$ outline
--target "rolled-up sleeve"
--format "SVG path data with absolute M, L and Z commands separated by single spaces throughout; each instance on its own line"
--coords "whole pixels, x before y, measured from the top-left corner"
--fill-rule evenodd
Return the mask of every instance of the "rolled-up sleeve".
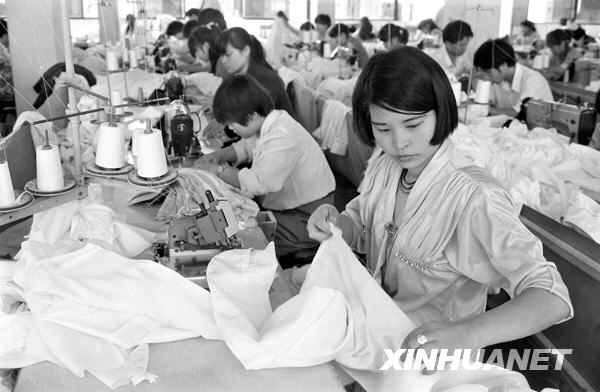
M 256 137 L 252 137 L 247 139 L 241 139 L 240 141 L 236 142 L 231 145 L 235 152 L 236 152 L 237 160 L 235 163 L 236 166 L 243 163 L 248 163 L 252 162 L 253 155 L 253 151 L 256 145 Z
M 345 209 L 341 215 L 345 216 L 348 220 L 352 222 L 352 228 L 353 230 L 351 243 L 348 245 L 353 249 L 359 253 L 366 253 L 365 242 L 365 232 L 360 211 L 360 196 L 358 196 L 353 199 L 347 204 Z
M 241 170 L 238 175 L 241 190 L 246 193 L 255 196 L 264 195 L 268 193 L 280 191 L 296 165 L 300 154 L 293 141 L 287 138 L 283 135 L 279 135 L 265 140 L 255 152 L 251 169 L 245 168 Z
M 484 186 L 477 190 L 469 202 L 461 218 L 456 231 L 458 250 L 456 260 L 450 261 L 455 268 L 473 280 L 495 287 L 501 287 L 513 298 L 529 288 L 537 288 L 545 290 L 561 298 L 569 306 L 569 316 L 564 321 L 573 316 L 573 310 L 568 291 L 554 263 L 548 261 L 543 257 L 541 241 L 530 232 L 518 218 L 518 212 L 507 192 L 498 186 L 488 188 Z

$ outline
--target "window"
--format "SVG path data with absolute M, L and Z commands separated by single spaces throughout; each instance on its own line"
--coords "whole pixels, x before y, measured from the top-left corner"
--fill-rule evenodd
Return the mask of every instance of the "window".
M 289 16 L 289 0 L 244 0 L 242 3 L 242 16 L 245 18 L 265 18 L 270 19 L 274 17 L 278 11 L 282 11 Z
M 578 7 L 577 14 L 578 16 L 577 21 L 581 23 L 593 23 L 595 24 L 600 22 L 600 2 L 597 0 L 578 0 Z
M 367 1 L 361 0 L 336 0 L 335 5 L 335 19 L 342 20 L 346 19 L 353 20 L 357 20 L 364 16 L 368 16 L 372 20 L 394 20 L 396 5 L 397 1 L 393 0 Z
M 573 17 L 574 12 L 577 0 L 529 0 L 528 15 L 528 20 L 529 20 L 535 23 L 558 23 L 562 17 L 569 19 Z M 596 1 L 591 0 L 590 3 L 594 3 Z

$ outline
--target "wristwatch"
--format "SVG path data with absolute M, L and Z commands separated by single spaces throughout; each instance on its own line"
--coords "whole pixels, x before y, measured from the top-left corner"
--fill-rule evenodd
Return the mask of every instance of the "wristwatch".
M 223 166 L 218 166 L 217 171 L 217 177 L 219 177 L 220 178 L 225 169 L 225 167 Z

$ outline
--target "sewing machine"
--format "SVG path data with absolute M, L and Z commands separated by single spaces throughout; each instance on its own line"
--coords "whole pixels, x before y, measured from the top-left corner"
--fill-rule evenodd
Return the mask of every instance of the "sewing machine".
M 200 209 L 177 216 L 168 227 L 165 255 L 167 259 L 167 266 L 187 277 L 198 277 L 202 279 L 205 275 L 207 266 L 212 257 L 224 250 L 242 248 L 242 243 L 236 235 L 239 230 L 239 226 L 229 202 L 225 200 L 215 200 L 211 192 L 207 190 L 208 207 L 200 202 Z
M 596 112 L 593 108 L 586 106 L 579 107 L 574 105 L 531 99 L 526 103 L 526 121 L 529 129 L 536 127 L 548 128 L 552 127 L 556 128 L 558 132 L 569 137 L 571 142 L 575 142 L 584 145 L 588 144 L 594 131 L 596 120 Z

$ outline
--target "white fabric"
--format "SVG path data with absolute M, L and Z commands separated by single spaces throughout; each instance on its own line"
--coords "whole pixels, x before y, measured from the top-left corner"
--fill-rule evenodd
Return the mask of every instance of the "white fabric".
M 445 44 L 438 48 L 433 48 L 425 49 L 424 52 L 434 59 L 447 73 L 453 74 L 458 78 L 465 75 L 469 74 L 473 66 L 466 54 L 456 57 L 454 64 L 448 54 L 447 49 Z
M 299 68 L 294 68 L 303 76 L 305 81 L 308 86 L 314 89 L 324 80 L 330 77 L 335 77 L 343 79 L 347 79 L 353 77 L 354 71 L 350 65 L 348 65 L 346 61 L 338 59 L 333 59 L 318 57 L 314 57 L 307 63 Z
M 108 207 L 101 204 L 75 200 L 47 210 L 34 215 L 32 226 L 29 237 L 30 240 L 49 244 L 53 244 L 68 239 L 79 241 L 89 241 L 128 257 L 136 256 L 151 245 L 154 239 L 154 233 L 125 223 Z
M 569 144 L 567 138 L 553 130 L 538 128 L 529 131 L 525 125 L 513 121 L 509 128 L 491 127 L 488 121 L 483 121 L 479 124 L 467 126 L 460 125 L 451 137 L 457 148 L 477 165 L 486 168 L 510 193 L 517 203 L 526 205 L 554 219 L 568 218 L 567 223 L 574 225 L 598 242 L 597 229 L 598 223 L 597 207 L 582 192 L 600 192 L 600 152 L 588 147 L 573 143 Z
M 330 99 L 334 99 L 340 101 L 350 108 L 352 105 L 352 94 L 358 78 L 358 75 L 348 80 L 341 80 L 337 78 L 328 78 L 326 79 L 318 85 L 316 91 L 321 94 Z
M 348 144 L 348 136 L 347 115 L 351 112 L 351 108 L 336 100 L 330 99 L 325 102 L 323 107 L 321 125 L 315 131 L 313 135 L 320 143 L 321 148 L 325 150 L 330 150 L 331 153 L 338 155 L 345 156 L 347 152 Z
M 287 88 L 290 83 L 295 80 L 296 80 L 303 83 L 304 79 L 301 74 L 294 70 L 285 66 L 281 66 L 277 71 L 279 76 L 282 80 L 284 82 L 284 86 Z
M 188 86 L 194 86 L 198 88 L 203 94 L 208 95 L 214 95 L 216 91 L 222 82 L 222 78 L 218 77 L 211 73 L 205 72 L 198 72 L 185 76 L 185 80 Z
M 33 362 L 48 360 L 68 369 L 80 377 L 86 369 L 112 388 L 131 382 L 154 381 L 158 375 L 147 374 L 148 343 L 178 340 L 199 336 L 209 339 L 223 339 L 247 369 L 314 365 L 336 360 L 369 391 L 441 391 L 467 384 L 510 384 L 514 391 L 529 391 L 522 375 L 504 370 L 464 371 L 441 371 L 431 376 L 424 376 L 418 371 L 377 371 L 386 359 L 382 348 L 398 348 L 406 335 L 415 327 L 362 266 L 342 240 L 340 230 L 333 228 L 334 236 L 322 244 L 299 294 L 271 312 L 268 293 L 273 280 L 277 263 L 272 242 L 264 251 L 234 250 L 221 253 L 211 261 L 207 272 L 211 293 L 156 263 L 144 260 L 129 260 L 92 244 L 73 243 L 67 246 L 54 246 L 28 241 L 23 245 L 23 255 L 12 277 L 30 311 L 9 315 L 1 313 L 0 324 L 7 322 L 10 339 L 0 338 L 0 367 L 16 367 Z
M 125 74 L 122 72 L 112 73 L 110 81 L 111 89 L 121 91 L 121 95 L 124 99 L 126 96 L 137 98 L 138 94 L 138 89 L 142 88 L 145 97 L 148 97 L 152 92 L 160 87 L 164 81 L 164 74 L 149 73 L 143 70 L 137 69 L 129 69 Z M 107 78 L 104 76 L 97 75 L 97 84 L 91 87 L 91 91 L 107 97 L 109 96 Z M 127 79 L 127 94 L 125 94 L 125 76 Z
M 261 196 L 261 204 L 265 209 L 278 210 L 292 209 L 319 199 L 327 195 L 335 189 L 335 180 L 324 155 L 316 142 L 308 132 L 285 111 L 275 110 L 268 114 L 262 126 L 254 149 L 251 168 L 245 168 L 239 171 L 238 176 L 242 192 L 254 196 Z
M 86 369 L 113 389 L 130 381 L 153 380 L 157 377 L 146 372 L 148 357 L 147 343 L 171 341 L 195 337 L 201 335 L 209 339 L 217 339 L 221 336 L 210 315 L 211 306 L 208 292 L 171 270 L 151 261 L 127 259 L 93 244 L 89 244 L 71 252 L 72 247 L 54 247 L 28 241 L 23 244 L 22 255 L 12 279 L 20 289 L 30 311 L 7 316 L 24 318 L 13 342 L 18 342 L 18 346 L 8 346 L 0 339 L 0 367 L 20 367 L 25 362 L 50 361 L 67 368 L 80 377 Z
M 332 228 L 334 235 L 321 245 L 299 294 L 271 312 L 268 298 L 264 293 L 272 281 L 277 263 L 272 244 L 264 251 L 232 251 L 216 256 L 209 266 L 208 275 L 215 320 L 230 348 L 247 369 L 254 369 L 293 366 L 308 366 L 335 360 L 368 391 L 386 391 L 390 390 L 413 391 L 444 390 L 472 383 L 484 386 L 488 381 L 502 379 L 519 391 L 530 391 L 522 375 L 504 370 L 466 371 L 442 371 L 426 377 L 419 371 L 378 371 L 385 361 L 384 348 L 399 347 L 405 337 L 415 326 L 382 289 L 362 266 L 342 239 L 340 229 Z

